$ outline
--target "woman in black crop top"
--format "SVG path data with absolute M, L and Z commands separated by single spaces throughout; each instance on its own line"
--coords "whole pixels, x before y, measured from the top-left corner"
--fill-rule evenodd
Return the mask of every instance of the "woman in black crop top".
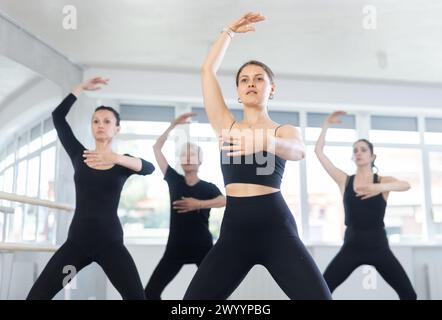
M 191 282 L 184 298 L 192 300 L 201 299 L 227 299 L 254 265 L 259 264 L 265 266 L 284 292 L 292 299 L 329 299 L 331 295 L 320 272 L 298 236 L 295 221 L 280 192 L 280 186 L 286 160 L 298 161 L 304 158 L 304 146 L 297 129 L 290 125 L 281 126 L 270 119 L 267 110 L 268 100 L 273 98 L 275 87 L 272 71 L 263 63 L 251 60 L 239 69 L 236 79 L 239 102 L 243 104 L 244 114 L 242 121 L 236 121 L 225 104 L 216 74 L 227 47 L 235 33 L 246 33 L 255 29 L 251 25 L 265 19 L 259 14 L 247 13 L 226 27 L 213 45 L 201 69 L 204 103 L 210 123 L 220 138 L 221 162 L 227 197 L 226 206 L 219 239 L 203 261 Z
M 325 271 L 324 277 L 332 293 L 360 265 L 373 265 L 381 275 L 393 288 L 398 294 L 400 299 L 416 299 L 416 294 L 405 271 L 393 254 L 389 247 L 388 241 L 384 227 L 384 218 L 388 195 L 391 191 L 406 191 L 411 187 L 407 182 L 398 180 L 392 177 L 381 177 L 373 173 L 374 162 L 376 157 L 373 146 L 369 141 L 362 139 L 355 142 L 353 148 L 353 159 L 357 167 L 356 175 L 349 176 L 344 172 L 336 167 L 323 152 L 327 130 L 332 124 L 340 123 L 339 117 L 346 112 L 338 111 L 333 113 L 326 119 L 320 136 L 316 144 L 315 152 L 323 167 L 338 185 L 343 195 L 346 228 L 343 246 L 337 255 L 331 262 Z
M 98 90 L 102 84 L 107 84 L 107 79 L 95 78 L 78 85 L 60 104 L 52 113 L 54 125 L 61 143 L 68 154 L 74 167 L 74 178 L 76 194 L 75 212 L 70 226 L 67 240 L 51 258 L 33 286 L 27 298 L 32 299 L 45 300 L 53 298 L 66 284 L 67 276 L 72 276 L 72 270 L 78 273 L 81 269 L 94 262 L 100 265 L 114 286 L 120 293 L 124 299 L 144 299 L 144 291 L 140 278 L 133 260 L 123 243 L 123 231 L 117 213 L 118 205 L 122 188 L 128 177 L 133 174 L 148 175 L 154 171 L 153 165 L 145 160 L 126 155 L 118 155 L 112 151 L 112 139 L 120 130 L 118 113 L 110 107 L 98 107 L 92 117 L 92 130 L 95 140 L 95 151 L 89 151 L 77 140 L 66 119 L 68 112 L 83 90 Z

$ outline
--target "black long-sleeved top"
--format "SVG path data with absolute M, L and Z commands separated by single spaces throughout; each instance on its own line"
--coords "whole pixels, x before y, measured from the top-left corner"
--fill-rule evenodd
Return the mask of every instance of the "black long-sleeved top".
M 67 152 L 72 162 L 74 170 L 74 178 L 76 194 L 76 203 L 74 216 L 69 229 L 68 238 L 76 243 L 93 247 L 106 245 L 114 241 L 123 241 L 123 230 L 117 214 L 118 206 L 121 192 L 124 184 L 128 177 L 133 174 L 147 175 L 152 173 L 155 169 L 151 163 L 141 159 L 142 165 L 142 169 L 138 172 L 119 165 L 115 165 L 111 168 L 106 170 L 100 170 L 91 168 L 84 162 L 83 153 L 86 149 L 76 138 L 73 133 L 71 128 L 66 120 L 66 116 L 76 100 L 76 96 L 70 93 L 52 113 L 54 125 L 60 140 L 64 148 Z

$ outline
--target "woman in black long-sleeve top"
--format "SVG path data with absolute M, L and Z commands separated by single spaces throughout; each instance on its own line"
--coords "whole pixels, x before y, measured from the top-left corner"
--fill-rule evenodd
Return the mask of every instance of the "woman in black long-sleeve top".
M 112 139 L 119 131 L 119 114 L 110 107 L 98 107 L 93 114 L 92 123 L 92 131 L 94 136 L 96 147 L 94 151 L 89 151 L 76 139 L 66 119 L 68 112 L 83 90 L 95 90 L 100 89 L 100 85 L 107 84 L 108 80 L 101 78 L 95 78 L 78 85 L 61 103 L 52 113 L 54 125 L 61 143 L 68 154 L 74 167 L 74 178 L 76 193 L 76 207 L 73 219 L 70 226 L 67 240 L 53 256 L 48 263 L 33 286 L 27 299 L 51 299 L 61 290 L 66 283 L 67 271 L 74 269 L 76 273 L 86 266 L 94 262 L 100 265 L 112 283 L 124 299 L 144 299 L 144 290 L 134 262 L 123 242 L 123 230 L 117 214 L 117 210 L 122 189 L 125 182 L 131 174 L 149 175 L 154 171 L 154 166 L 145 160 L 127 155 L 119 155 L 112 151 Z

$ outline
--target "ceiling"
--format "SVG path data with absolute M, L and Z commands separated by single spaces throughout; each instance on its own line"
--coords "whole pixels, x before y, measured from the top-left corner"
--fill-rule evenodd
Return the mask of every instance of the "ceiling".
M 15 62 L 0 55 L 0 111 L 7 102 L 12 99 L 18 94 L 35 82 L 39 77 L 36 73 L 21 65 Z
M 442 0 L 412 0 L 369 1 L 355 0 L 220 0 L 216 1 L 198 0 L 191 1 L 175 0 L 58 0 L 0 0 L 0 12 L 77 63 L 90 67 L 101 67 L 177 71 L 198 71 L 211 42 L 215 39 L 224 25 L 246 11 L 259 11 L 268 18 L 257 26 L 254 34 L 237 35 L 233 40 L 222 67 L 222 72 L 234 72 L 240 64 L 251 58 L 262 60 L 272 67 L 277 76 L 294 77 L 345 79 L 367 81 L 382 81 L 442 84 Z M 78 25 L 76 30 L 65 30 L 62 23 L 64 16 L 62 9 L 66 5 L 74 5 L 77 10 Z M 364 5 L 374 5 L 377 11 L 377 30 L 365 30 L 362 26 Z

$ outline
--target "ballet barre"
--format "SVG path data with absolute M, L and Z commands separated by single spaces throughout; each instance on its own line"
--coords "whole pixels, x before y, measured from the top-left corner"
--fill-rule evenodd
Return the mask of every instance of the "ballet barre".
M 42 244 L 37 244 L 5 242 L 6 231 L 8 215 L 14 214 L 15 210 L 14 206 L 0 206 L 0 213 L 4 214 L 5 218 L 3 222 L 3 240 L 0 244 L 1 264 L 2 268 L 0 278 L 1 276 L 0 289 L 0 299 L 8 299 L 10 293 L 13 268 L 16 253 L 21 252 L 46 253 L 54 253 L 59 247 L 54 245 Z M 16 203 L 43 207 L 67 213 L 74 213 L 74 208 L 69 205 L 46 200 L 13 194 L 12 193 L 0 192 L 0 200 L 3 200 Z
M 24 204 L 28 204 L 38 206 L 70 212 L 72 213 L 75 210 L 70 205 L 46 200 L 41 200 L 41 199 L 24 196 L 13 194 L 12 193 L 0 192 L 0 200 L 4 200 L 8 201 L 21 203 Z

